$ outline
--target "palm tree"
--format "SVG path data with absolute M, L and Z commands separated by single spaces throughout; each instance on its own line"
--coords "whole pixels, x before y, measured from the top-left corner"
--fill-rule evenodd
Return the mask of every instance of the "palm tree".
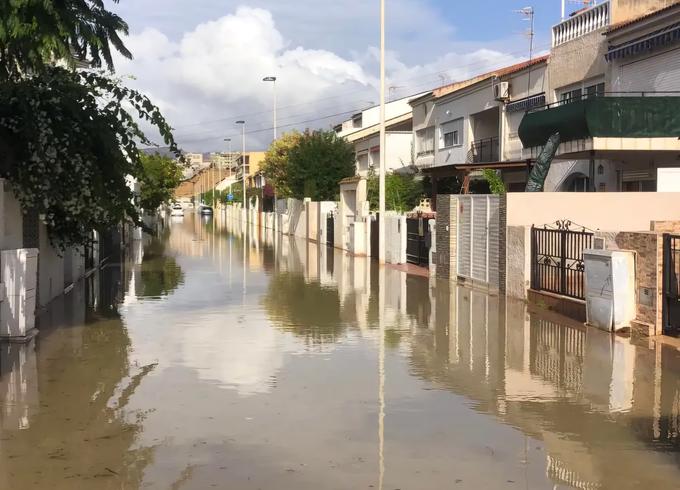
M 65 62 L 71 68 L 84 61 L 95 68 L 104 65 L 113 72 L 112 47 L 126 58 L 132 58 L 131 54 L 125 46 L 120 36 L 128 34 L 128 25 L 119 16 L 105 8 L 103 0 L 0 0 L 0 77 L 7 79 L 20 78 L 26 74 L 39 72 L 58 60 Z

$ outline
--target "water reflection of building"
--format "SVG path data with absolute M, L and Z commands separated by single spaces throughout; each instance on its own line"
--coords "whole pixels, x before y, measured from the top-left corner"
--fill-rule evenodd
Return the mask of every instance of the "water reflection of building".
M 129 418 L 125 411 L 139 371 L 129 366 L 127 333 L 116 310 L 126 287 L 126 267 L 121 264 L 112 264 L 76 285 L 72 291 L 52 302 L 39 318 L 40 335 L 28 344 L 0 344 L 0 441 L 0 488 L 111 488 L 111 475 L 115 475 L 116 484 L 137 488 L 141 483 L 142 472 L 148 459 L 144 449 L 134 450 L 133 445 L 138 429 L 135 415 Z

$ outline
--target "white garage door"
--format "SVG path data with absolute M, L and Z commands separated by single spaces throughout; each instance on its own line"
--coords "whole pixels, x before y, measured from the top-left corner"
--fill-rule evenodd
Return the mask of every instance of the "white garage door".
M 614 91 L 631 92 L 644 91 L 649 92 L 680 91 L 680 49 L 675 49 L 645 59 L 622 65 L 620 71 L 619 80 L 614 83 Z

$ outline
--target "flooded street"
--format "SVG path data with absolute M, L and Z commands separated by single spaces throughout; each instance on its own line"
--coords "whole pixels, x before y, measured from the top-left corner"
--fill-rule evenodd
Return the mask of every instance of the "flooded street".
M 53 304 L 40 318 L 40 335 L 30 344 L 0 344 L 0 489 L 342 489 L 437 490 L 442 489 L 677 488 L 680 477 L 680 354 L 674 347 L 619 338 L 564 322 L 545 312 L 529 312 L 522 303 L 503 303 L 498 297 L 399 271 L 293 238 L 246 233 L 231 224 L 185 216 L 157 237 L 141 243 L 120 263 L 112 263 Z

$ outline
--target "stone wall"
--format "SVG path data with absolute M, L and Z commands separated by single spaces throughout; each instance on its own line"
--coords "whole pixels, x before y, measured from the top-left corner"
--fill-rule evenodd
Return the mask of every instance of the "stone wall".
M 437 252 L 435 261 L 437 277 L 445 279 L 455 278 L 455 260 L 451 258 L 455 256 L 455 244 L 456 230 L 450 228 L 456 224 L 452 223 L 451 216 L 455 209 L 456 200 L 454 196 L 441 194 L 437 196 L 436 207 L 437 211 L 435 228 L 436 232 L 436 248 Z M 451 270 L 452 266 L 454 269 L 453 274 Z
M 661 334 L 662 322 L 662 308 L 663 256 L 663 243 L 662 236 L 653 232 L 621 232 L 616 235 L 615 242 L 619 249 L 636 251 L 636 321 L 646 324 L 650 327 L 650 334 Z

